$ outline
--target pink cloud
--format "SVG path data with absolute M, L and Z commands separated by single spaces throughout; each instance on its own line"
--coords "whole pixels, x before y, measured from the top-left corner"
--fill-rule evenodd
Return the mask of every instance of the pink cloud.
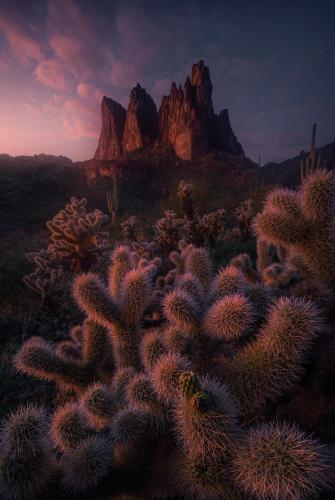
M 34 36 L 22 27 L 26 25 L 22 21 L 17 23 L 3 15 L 0 18 L 0 30 L 5 37 L 12 51 L 21 62 L 26 64 L 33 61 L 39 61 L 42 57 L 43 52 L 40 44 L 34 37 Z
M 49 43 L 55 54 L 67 67 L 69 72 L 70 70 L 76 78 L 81 77 L 90 78 L 94 77 L 96 71 L 95 66 L 95 62 L 92 58 L 84 43 L 76 37 L 63 35 L 64 34 L 58 34 L 50 39 Z
M 64 135 L 72 139 L 91 138 L 98 138 L 99 133 L 100 121 L 99 110 L 97 110 L 95 106 L 91 107 L 77 99 L 71 99 L 66 101 L 61 111 L 60 115 L 64 129 Z
M 39 82 L 46 86 L 59 91 L 63 91 L 70 87 L 71 82 L 68 73 L 66 69 L 62 63 L 56 59 L 51 58 L 42 60 L 36 67 L 34 71 L 34 75 Z
M 129 87 L 136 84 L 140 76 L 140 73 L 134 64 L 130 63 L 125 60 L 118 60 L 114 55 L 110 54 L 108 60 L 108 70 L 107 77 L 111 84 L 116 87 L 126 87 L 129 91 Z
M 9 66 L 4 56 L 0 54 L 0 72 L 2 73 L 6 72 L 9 68 Z
M 165 33 L 157 24 L 144 15 L 140 15 L 139 12 L 129 8 L 123 8 L 117 17 L 116 22 L 119 37 L 120 51 L 124 59 L 131 60 L 137 65 L 142 66 L 154 61 L 159 54 Z M 159 40 L 159 43 L 152 42 Z
M 77 86 L 77 95 L 83 99 L 88 99 L 92 101 L 99 102 L 101 101 L 103 94 L 103 92 L 98 88 L 93 85 L 86 83 L 80 82 Z

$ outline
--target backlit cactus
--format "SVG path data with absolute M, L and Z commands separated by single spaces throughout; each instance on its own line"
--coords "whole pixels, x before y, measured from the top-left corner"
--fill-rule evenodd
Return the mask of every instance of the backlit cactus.
M 39 408 L 32 406 L 26 406 L 18 409 L 15 413 L 11 414 L 3 424 L 0 443 L 0 496 L 6 499 L 36 499 L 44 490 L 51 477 L 53 468 L 53 459 L 51 453 L 51 444 L 46 431 L 48 423 L 44 411 Z
M 233 231 L 233 235 L 238 237 L 242 241 L 246 241 L 251 235 L 252 224 L 252 220 L 254 215 L 253 204 L 253 200 L 248 199 L 245 200 L 235 209 L 234 214 L 237 223 Z
M 67 490 L 77 495 L 83 493 L 90 493 L 110 472 L 112 468 L 113 452 L 113 447 L 112 443 L 108 437 L 101 435 L 95 435 L 87 438 L 83 440 L 74 448 L 62 456 L 60 465 L 63 483 Z
M 249 495 L 254 495 L 261 500 L 270 498 L 295 500 L 314 497 L 317 493 L 319 488 L 326 485 L 325 467 L 326 463 L 326 456 L 319 442 L 315 439 L 306 435 L 293 426 L 286 424 L 273 423 L 269 424 L 262 424 L 246 433 L 234 451 L 233 468 L 236 483 Z
M 103 226 L 107 223 L 108 217 L 98 210 L 89 213 L 86 211 L 87 199 L 78 200 L 73 196 L 69 203 L 57 214 L 47 224 L 50 234 L 51 244 L 48 246 L 58 259 L 69 263 L 71 269 L 75 271 L 80 271 L 87 270 L 106 249 L 108 234 L 103 230 Z
M 27 259 L 35 264 L 36 268 L 33 272 L 23 277 L 23 282 L 31 289 L 41 296 L 41 305 L 45 302 L 46 298 L 49 297 L 52 292 L 54 292 L 60 282 L 63 275 L 63 268 L 54 252 L 49 247 L 47 250 L 43 249 L 38 252 L 32 252 L 26 254 Z
M 89 429 L 84 417 L 83 411 L 81 409 L 76 403 L 69 403 L 64 406 L 57 409 L 55 413 L 53 414 L 51 430 L 50 431 L 53 442 L 62 452 L 64 452 L 76 447 L 82 440 L 89 436 Z
M 335 178 L 332 172 L 318 169 L 307 177 L 297 192 L 280 188 L 271 192 L 266 201 L 263 211 L 257 215 L 254 225 L 256 232 L 260 237 L 277 246 L 283 247 L 289 251 L 290 256 L 298 256 L 306 268 L 313 277 L 327 285 L 333 284 L 335 277 L 335 250 L 333 230 L 333 209 L 335 198 Z
M 216 272 L 206 249 L 182 241 L 171 257 L 168 268 L 169 278 L 162 276 L 164 283 L 158 295 L 157 272 L 168 261 L 149 255 L 144 256 L 125 246 L 116 247 L 109 263 L 106 284 L 98 274 L 89 273 L 76 277 L 74 285 L 74 297 L 87 316 L 82 325 L 72 328 L 69 338 L 54 344 L 34 336 L 24 344 L 15 359 L 16 367 L 25 374 L 56 382 L 64 401 L 56 408 L 43 428 L 45 440 L 51 438 L 56 449 L 53 466 L 57 472 L 55 479 L 56 487 L 70 495 L 94 498 L 102 493 L 113 498 L 191 498 L 195 500 L 240 500 L 249 498 L 278 500 L 303 499 L 322 490 L 326 484 L 327 468 L 323 452 L 318 443 L 288 424 L 269 423 L 268 402 L 277 409 L 279 396 L 290 393 L 304 372 L 313 342 L 321 332 L 323 324 L 319 309 L 312 303 L 296 296 L 270 276 L 273 269 L 288 269 L 286 262 L 272 262 L 256 270 L 252 262 L 253 274 L 232 263 Z M 1 488 L 16 491 L 17 480 L 2 479 L 4 472 L 8 475 L 9 465 L 0 459 Z M 296 210 L 281 192 L 273 202 L 282 210 Z M 148 318 L 154 298 L 161 315 L 154 328 Z M 51 458 L 44 454 L 44 441 L 39 440 L 40 426 L 36 425 L 34 446 L 40 446 L 39 456 Z M 39 491 L 33 475 L 28 491 Z M 41 477 L 46 485 L 50 472 Z M 3 450 L 9 449 L 3 438 Z M 287 295 L 279 296 L 283 288 Z

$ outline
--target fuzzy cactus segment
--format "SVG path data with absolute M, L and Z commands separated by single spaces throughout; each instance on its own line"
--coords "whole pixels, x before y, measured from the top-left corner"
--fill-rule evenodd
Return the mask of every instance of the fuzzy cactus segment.
M 144 270 L 134 269 L 127 272 L 123 277 L 118 298 L 117 303 L 95 274 L 89 274 L 80 276 L 75 280 L 74 289 L 74 295 L 79 306 L 87 313 L 88 317 L 101 326 L 109 329 L 109 334 L 113 349 L 115 361 L 118 368 L 139 365 L 138 340 L 138 332 L 147 306 L 151 298 L 152 294 L 150 279 L 149 275 Z M 98 336 L 96 336 L 94 340 L 98 340 Z
M 58 343 L 55 349 L 55 351 L 56 355 L 66 362 L 79 362 L 81 359 L 82 355 L 80 347 L 76 343 L 71 340 L 66 340 Z
M 325 455 L 318 441 L 306 435 L 293 426 L 283 423 L 272 423 L 260 425 L 248 431 L 234 451 L 233 466 L 233 473 L 237 484 L 242 487 L 246 494 L 262 499 L 270 498 L 277 500 L 286 499 L 293 500 L 314 497 L 326 484 L 326 473 L 327 469 Z
M 268 194 L 266 199 L 265 206 L 273 209 L 283 213 L 287 213 L 294 217 L 301 217 L 301 210 L 299 205 L 297 193 L 289 189 L 283 188 L 276 188 Z
M 309 352 L 309 348 L 314 338 L 319 332 L 322 325 L 318 309 L 310 302 L 294 298 L 281 298 L 276 301 L 269 312 L 267 320 L 256 340 L 238 352 L 233 361 L 224 367 L 223 376 L 231 385 L 240 402 L 245 415 L 252 414 L 262 408 L 267 398 L 273 399 L 289 388 L 296 382 L 303 371 L 303 365 Z
M 230 488 L 227 484 L 226 474 L 223 466 L 221 462 L 215 463 L 211 461 L 190 459 L 188 456 L 183 456 L 178 460 L 177 467 L 176 481 L 178 485 L 178 490 L 183 494 L 183 498 L 190 498 L 200 500 L 242 500 L 240 496 L 234 492 L 234 496 L 229 496 Z
M 17 369 L 21 372 L 44 380 L 53 381 L 60 385 L 74 390 L 81 389 L 87 385 L 90 379 L 90 375 L 77 363 L 66 361 L 56 355 L 51 344 L 39 337 L 31 337 L 22 347 L 15 357 L 14 362 Z
M 51 436 L 55 444 L 56 444 L 60 451 L 65 452 L 77 446 L 81 441 L 89 436 L 89 430 L 82 411 L 76 403 L 69 403 L 57 409 L 53 415 L 51 429 Z
M 79 276 L 75 279 L 73 288 L 76 301 L 80 308 L 94 321 L 104 327 L 109 328 L 119 324 L 120 312 L 116 305 L 99 279 L 98 276 L 92 273 L 88 273 Z
M 260 275 L 262 275 L 262 273 L 271 263 L 272 265 L 272 257 L 269 252 L 269 246 L 270 246 L 266 241 L 259 238 L 257 240 L 257 270 Z
M 112 379 L 111 386 L 112 393 L 115 400 L 118 405 L 122 407 L 126 404 L 127 398 L 126 400 L 127 389 L 128 385 L 133 378 L 136 372 L 133 367 L 126 367 L 117 369 Z
M 207 333 L 214 338 L 221 340 L 225 340 L 229 341 L 244 335 L 248 330 L 252 324 L 254 315 L 251 303 L 248 300 L 243 294 L 232 294 L 226 296 L 212 305 L 208 311 L 204 319 L 204 327 Z
M 191 397 L 185 397 L 184 393 L 180 392 L 175 411 L 175 420 L 178 437 L 183 447 L 185 454 L 195 460 L 211 461 L 213 463 L 217 463 L 227 458 L 230 452 L 231 445 L 238 433 L 237 416 L 237 405 L 227 387 L 212 379 L 206 378 L 200 380 L 201 390 L 194 393 Z
M 335 178 L 333 173 L 318 169 L 306 178 L 298 192 L 283 190 L 276 190 L 270 194 L 262 212 L 257 215 L 254 222 L 254 227 L 257 235 L 261 238 L 298 256 L 314 280 L 318 280 L 327 286 L 335 282 L 335 243 L 333 225 L 335 194 Z
M 212 283 L 211 288 L 211 297 L 213 301 L 217 300 L 223 297 L 228 294 L 233 294 L 243 292 L 246 286 L 246 282 L 241 271 L 234 266 L 230 265 L 225 268 L 219 270 Z
M 130 271 L 132 267 L 131 262 L 131 258 L 130 253 L 128 247 L 119 245 L 114 251 L 111 257 L 111 264 L 109 268 L 108 275 L 108 284 L 110 293 L 114 300 L 118 301 L 121 291 L 122 284 L 126 274 Z
M 92 370 L 96 369 L 100 364 L 102 360 L 102 353 L 104 353 L 106 349 L 108 341 L 108 338 L 106 329 L 98 324 L 91 320 L 86 320 L 84 324 L 83 331 L 83 351 L 82 355 L 83 361 L 84 366 Z
M 203 287 L 201 282 L 196 276 L 191 273 L 185 273 L 179 278 L 178 283 L 178 288 L 186 293 L 201 307 L 202 307 L 205 301 L 205 295 Z
M 145 273 L 137 270 L 132 270 L 126 274 L 122 287 L 122 322 L 129 328 L 134 328 L 139 323 L 149 299 L 150 291 L 150 285 Z
M 157 433 L 154 422 L 153 416 L 151 411 L 140 409 L 132 405 L 129 405 L 119 412 L 113 420 L 111 430 L 111 434 L 116 444 L 120 443 L 125 444 L 129 443 L 134 446 L 136 442 L 145 440 L 156 437 Z
M 176 353 L 167 353 L 159 358 L 158 362 L 154 366 L 151 377 L 154 390 L 156 393 L 158 398 L 164 403 L 171 404 L 178 396 L 179 377 L 183 372 L 187 371 L 190 366 L 189 360 Z
M 91 386 L 82 394 L 80 403 L 86 418 L 90 425 L 97 430 L 102 430 L 108 427 L 112 418 L 116 411 L 116 406 L 111 389 L 102 383 L 96 383 Z
M 186 254 L 185 267 L 186 272 L 191 273 L 197 277 L 203 285 L 204 287 L 208 286 L 211 280 L 212 274 L 212 265 L 207 251 L 203 248 L 193 248 Z
M 293 215 L 280 213 L 270 210 L 261 213 L 256 216 L 255 223 L 256 230 L 259 235 L 270 242 L 278 246 L 291 245 L 297 245 L 307 241 L 308 229 L 309 229 L 307 225 L 303 220 L 295 218 Z
M 335 182 L 335 178 L 333 172 L 325 170 L 317 170 L 303 182 L 299 196 L 301 207 L 306 219 L 316 223 L 324 223 L 329 221 L 334 216 Z
M 154 328 L 148 331 L 144 336 L 141 342 L 140 351 L 141 360 L 144 367 L 149 373 L 154 365 L 158 360 L 166 351 L 163 341 L 162 335 L 160 329 Z
M 10 415 L 4 423 L 1 434 L 0 447 L 0 493 L 3 498 L 13 500 L 19 499 L 32 500 L 42 493 L 48 482 L 52 473 L 52 466 L 51 447 L 46 433 L 47 423 L 45 414 L 43 410 L 32 405 L 19 408 L 16 412 Z
M 150 432 L 154 431 L 163 434 L 166 428 L 167 420 L 166 407 L 158 401 L 158 399 L 153 389 L 151 379 L 148 375 L 141 373 L 135 375 L 131 382 L 129 384 L 127 390 L 127 398 L 131 407 L 148 415 L 150 422 Z
M 187 330 L 189 330 L 192 326 L 196 326 L 198 324 L 199 314 L 198 315 L 199 308 L 193 299 L 185 292 L 181 290 L 176 290 L 166 295 L 164 302 L 164 311 L 166 316 L 168 320 L 174 323 Z
M 61 462 L 61 469 L 63 473 L 63 482 L 66 489 L 76 494 L 82 494 L 91 492 L 110 473 L 113 463 L 113 448 L 112 441 L 107 437 L 103 435 L 97 435 L 89 437 L 81 442 L 74 448 L 67 453 L 63 455 Z

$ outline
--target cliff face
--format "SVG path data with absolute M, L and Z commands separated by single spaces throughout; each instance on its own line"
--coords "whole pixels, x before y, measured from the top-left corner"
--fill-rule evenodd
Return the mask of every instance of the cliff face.
M 231 128 L 229 119 L 228 110 L 224 110 L 217 116 L 214 112 L 212 100 L 212 85 L 208 69 L 201 60 L 200 62 L 192 66 L 192 78 L 187 78 L 183 87 L 173 84 L 169 96 L 164 96 L 159 112 L 160 130 L 160 142 L 165 143 L 171 143 L 177 155 L 183 159 L 196 159 L 213 150 L 220 150 L 238 155 L 243 154 L 243 150 L 236 138 Z
M 130 97 L 122 143 L 124 152 L 136 150 L 144 146 L 152 144 L 156 141 L 158 134 L 158 115 L 156 105 L 148 93 L 138 84 L 132 89 Z
M 117 102 L 109 98 L 104 96 L 102 100 L 101 107 L 102 126 L 98 146 L 94 158 L 98 160 L 103 160 L 115 158 L 122 154 L 122 142 L 126 118 L 126 110 Z
M 232 130 L 229 119 L 228 110 L 223 110 L 218 116 L 214 112 L 212 98 L 212 86 L 208 68 L 201 62 L 193 65 L 191 78 L 187 77 L 184 86 L 173 84 L 169 95 L 164 96 L 158 113 L 154 102 L 147 92 L 138 84 L 132 89 L 125 124 L 122 122 L 120 108 L 125 112 L 122 107 L 110 99 L 113 104 L 108 106 L 108 113 L 103 114 L 103 121 L 99 144 L 95 158 L 109 160 L 116 158 L 124 152 L 131 151 L 154 143 L 171 145 L 178 157 L 187 160 L 194 160 L 213 150 L 217 150 L 236 155 L 244 155 L 243 150 Z

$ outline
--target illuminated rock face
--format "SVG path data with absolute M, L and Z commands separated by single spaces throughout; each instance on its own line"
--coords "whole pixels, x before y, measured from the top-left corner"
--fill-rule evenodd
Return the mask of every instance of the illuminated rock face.
M 116 158 L 122 154 L 122 141 L 126 118 L 126 111 L 119 103 L 108 97 L 104 96 L 101 105 L 101 113 L 102 123 L 100 136 L 98 146 L 94 158 L 98 160 L 106 160 Z
M 123 137 L 123 151 L 126 152 L 135 150 L 147 145 L 153 144 L 157 140 L 158 134 L 158 115 L 156 106 L 150 95 L 138 84 L 131 91 Z
M 222 110 L 218 116 L 214 112 L 212 98 L 212 86 L 208 67 L 201 61 L 193 65 L 191 78 L 187 77 L 184 86 L 177 87 L 173 82 L 169 96 L 164 96 L 158 113 L 154 102 L 148 93 L 139 84 L 131 90 L 129 106 L 127 112 L 116 102 L 104 97 L 102 104 L 102 128 L 98 148 L 94 158 L 104 160 L 110 160 L 119 156 L 124 152 L 132 151 L 147 145 L 151 145 L 156 143 L 172 146 L 177 156 L 186 160 L 194 160 L 211 151 L 216 150 L 236 155 L 244 155 L 242 147 L 236 138 L 230 124 L 228 110 Z

